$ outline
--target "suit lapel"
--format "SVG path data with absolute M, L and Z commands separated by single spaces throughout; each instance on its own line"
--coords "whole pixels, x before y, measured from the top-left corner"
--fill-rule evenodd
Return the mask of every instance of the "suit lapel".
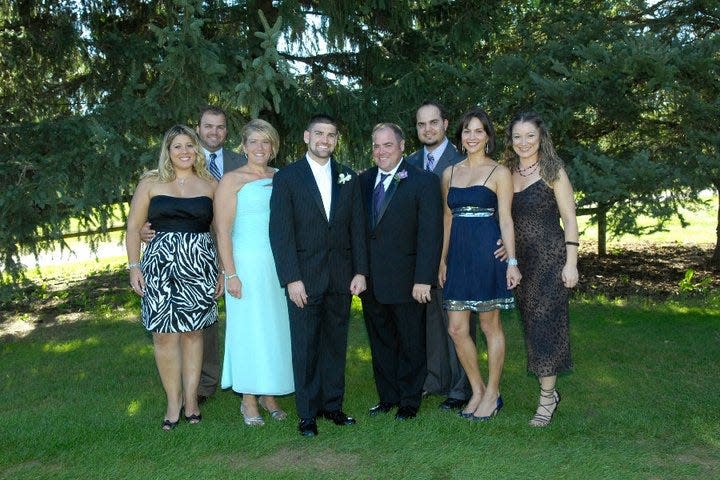
M 383 216 L 386 210 L 397 190 L 401 182 L 407 179 L 400 179 L 396 176 L 399 175 L 404 171 L 406 175 L 408 175 L 406 161 L 402 159 L 396 171 L 395 176 L 391 178 L 389 186 L 385 193 L 375 225 L 379 223 Z
M 451 159 L 458 155 L 456 147 L 451 143 L 449 141 L 442 155 L 434 167 L 433 172 L 438 175 L 441 176 L 443 172 L 450 164 Z
M 331 196 L 330 215 L 329 222 L 332 222 L 337 207 L 339 194 L 341 186 L 338 182 L 338 175 L 339 177 L 338 167 L 337 163 L 331 158 Z
M 306 185 L 307 188 L 321 212 L 323 217 L 327 220 L 327 218 L 321 195 L 316 181 L 310 166 L 306 157 L 303 157 L 300 161 L 302 166 L 301 170 L 302 174 L 301 182 Z

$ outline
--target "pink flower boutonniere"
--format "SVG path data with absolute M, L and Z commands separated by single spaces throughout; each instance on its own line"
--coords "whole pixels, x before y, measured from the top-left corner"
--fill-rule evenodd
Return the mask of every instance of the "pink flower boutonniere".
M 407 178 L 408 174 L 406 170 L 404 169 L 395 174 L 393 178 L 393 180 L 397 183 L 406 178 Z

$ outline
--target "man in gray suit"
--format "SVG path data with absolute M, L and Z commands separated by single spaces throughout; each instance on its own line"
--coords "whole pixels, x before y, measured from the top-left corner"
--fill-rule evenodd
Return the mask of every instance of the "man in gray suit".
M 223 149 L 227 136 L 227 122 L 224 110 L 216 106 L 209 105 L 200 110 L 199 121 L 196 130 L 199 136 L 206 158 L 208 169 L 213 176 L 219 181 L 224 173 L 231 171 L 247 163 L 246 157 L 230 150 Z M 219 384 L 220 374 L 220 366 L 218 321 L 203 331 L 203 362 L 200 381 L 198 389 L 198 401 L 200 405 L 213 395 Z M 155 231 L 151 229 L 150 223 L 146 223 L 141 230 L 141 238 L 148 243 L 155 236 Z
M 424 385 L 424 392 L 448 396 L 440 405 L 441 409 L 460 409 L 471 396 L 471 390 L 464 371 L 458 360 L 453 342 L 447 331 L 448 325 L 447 313 L 442 308 L 442 289 L 434 287 L 431 291 L 431 299 L 426 308 L 426 337 L 427 375 Z M 442 177 L 442 172 L 448 167 L 461 161 L 464 157 L 448 139 L 446 133 L 449 123 L 447 111 L 440 103 L 433 101 L 426 101 L 416 110 L 416 126 L 418 139 L 425 146 L 407 157 L 407 163 Z M 477 315 L 472 315 L 470 325 L 470 334 L 474 341 L 476 337 Z

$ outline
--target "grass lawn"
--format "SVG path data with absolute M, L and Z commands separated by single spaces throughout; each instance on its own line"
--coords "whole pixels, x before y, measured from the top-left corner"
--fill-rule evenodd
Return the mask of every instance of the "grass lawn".
M 150 479 L 260 478 L 265 479 L 468 479 L 472 478 L 587 479 L 720 479 L 720 391 L 718 387 L 720 356 L 720 299 L 717 295 L 684 301 L 608 300 L 578 296 L 572 306 L 572 338 L 575 372 L 558 380 L 563 398 L 553 425 L 543 430 L 527 427 L 537 399 L 537 382 L 525 373 L 525 352 L 516 312 L 504 313 L 508 353 L 501 386 L 506 406 L 490 423 L 472 423 L 436 408 L 442 399 L 433 395 L 424 400 L 418 419 L 402 423 L 389 416 L 369 417 L 366 412 L 377 400 L 372 377 L 369 349 L 358 302 L 354 303 L 348 356 L 345 410 L 358 419 L 358 425 L 340 428 L 320 419 L 320 436 L 308 440 L 298 435 L 293 396 L 280 399 L 291 416 L 286 422 L 269 422 L 262 428 L 244 427 L 239 411 L 240 397 L 222 391 L 203 406 L 204 421 L 195 427 L 184 423 L 170 433 L 159 428 L 165 409 L 163 392 L 155 367 L 151 339 L 138 322 L 139 302 L 126 287 L 126 273 L 118 269 L 119 259 L 107 271 L 53 293 L 40 289 L 23 301 L 45 304 L 48 310 L 1 320 L 28 324 L 34 329 L 0 338 L 0 479 L 93 479 L 97 478 Z
M 707 203 L 692 210 L 686 209 L 681 209 L 681 213 L 689 225 L 683 228 L 676 217 L 667 223 L 666 230 L 640 236 L 628 235 L 613 238 L 607 237 L 608 249 L 617 248 L 624 245 L 641 243 L 652 244 L 664 243 L 687 244 L 715 244 L 717 240 L 716 226 L 717 222 L 718 199 L 717 195 L 704 194 L 700 198 Z M 580 216 L 578 220 L 582 241 L 597 243 L 597 225 L 589 225 L 589 216 Z M 650 218 L 642 217 L 638 221 L 639 225 L 647 227 L 655 223 Z

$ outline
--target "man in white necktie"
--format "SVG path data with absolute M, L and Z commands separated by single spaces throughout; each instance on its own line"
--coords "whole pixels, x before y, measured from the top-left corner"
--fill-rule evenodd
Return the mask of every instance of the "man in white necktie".
M 219 181 L 223 174 L 233 170 L 247 163 L 246 157 L 223 147 L 227 138 L 227 116 L 223 109 L 217 106 L 209 105 L 201 109 L 196 130 L 199 136 L 206 158 L 208 169 L 215 178 Z M 220 374 L 220 361 L 218 328 L 219 322 L 215 323 L 203 331 L 203 362 L 200 381 L 198 389 L 198 401 L 201 405 L 215 392 L 219 384 Z M 155 237 L 155 231 L 151 229 L 151 224 L 147 221 L 141 230 L 141 237 L 144 242 L 149 242 Z

